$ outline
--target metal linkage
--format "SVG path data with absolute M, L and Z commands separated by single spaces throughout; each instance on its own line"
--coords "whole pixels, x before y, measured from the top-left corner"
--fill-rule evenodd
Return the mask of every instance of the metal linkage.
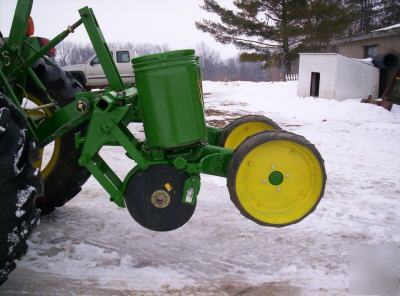
M 113 60 L 101 30 L 92 9 L 87 7 L 84 7 L 79 10 L 80 15 L 92 44 L 108 81 L 111 89 L 117 91 L 123 91 L 124 87 L 123 83 L 116 66 Z
M 195 206 L 197 195 L 200 189 L 200 174 L 204 173 L 226 177 L 228 164 L 232 156 L 232 150 L 216 147 L 222 130 L 210 127 L 205 131 L 203 104 L 198 100 L 202 98 L 198 73 L 199 69 L 195 67 L 194 51 L 190 50 L 163 56 L 164 60 L 169 59 L 171 67 L 182 65 L 175 54 L 183 54 L 182 60 L 189 65 L 186 76 L 176 71 L 175 88 L 180 101 L 173 95 L 164 93 L 164 89 L 156 86 L 149 86 L 164 98 L 162 109 L 156 107 L 155 112 L 160 112 L 162 119 L 157 126 L 147 129 L 146 141 L 141 142 L 127 129 L 130 122 L 142 122 L 144 115 L 152 119 L 152 111 L 147 107 L 145 115 L 141 103 L 149 103 L 148 98 L 140 102 L 137 87 L 125 88 L 94 14 L 91 8 L 85 7 L 79 10 L 80 19 L 41 47 L 36 42 L 25 35 L 33 0 L 19 0 L 9 39 L 1 50 L 11 56 L 6 66 L 1 58 L 0 77 L 2 84 L 16 104 L 21 104 L 27 74 L 34 84 L 47 96 L 50 103 L 26 110 L 33 113 L 54 105 L 43 84 L 30 67 L 51 49 L 62 41 L 80 25 L 84 25 L 110 86 L 108 89 L 95 92 L 85 92 L 77 94 L 74 101 L 62 107 L 57 107 L 51 117 L 45 117 L 35 121 L 29 121 L 31 133 L 35 136 L 39 145 L 43 147 L 55 139 L 69 132 L 83 123 L 87 124 L 87 129 L 76 135 L 76 147 L 81 150 L 79 164 L 87 168 L 109 194 L 112 201 L 121 207 L 125 207 L 125 189 L 132 175 L 137 171 L 144 171 L 153 165 L 167 165 L 175 167 L 177 171 L 188 174 L 182 190 L 182 203 Z M 113 170 L 98 153 L 105 146 L 123 146 L 127 156 L 137 164 L 124 180 L 120 180 Z M 195 118 L 176 123 L 184 109 L 181 105 L 189 104 Z M 165 147 L 157 145 L 165 141 L 167 132 L 169 137 L 169 144 Z M 176 86 L 185 86 L 186 93 L 182 93 L 182 88 Z M 158 128 L 163 128 L 164 136 Z M 190 138 L 189 145 L 184 141 Z M 174 123 L 174 125 L 167 125 L 162 123 Z M 190 97 L 190 103 L 185 99 Z

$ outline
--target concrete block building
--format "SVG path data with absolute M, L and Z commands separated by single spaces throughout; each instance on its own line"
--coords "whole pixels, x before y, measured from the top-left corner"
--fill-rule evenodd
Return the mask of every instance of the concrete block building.
M 300 96 L 308 96 L 321 97 L 331 99 L 341 100 L 353 98 L 366 98 L 371 95 L 374 99 L 378 97 L 379 81 L 379 69 L 375 67 L 370 63 L 346 57 L 336 53 L 300 53 L 299 68 L 299 77 L 297 94 Z

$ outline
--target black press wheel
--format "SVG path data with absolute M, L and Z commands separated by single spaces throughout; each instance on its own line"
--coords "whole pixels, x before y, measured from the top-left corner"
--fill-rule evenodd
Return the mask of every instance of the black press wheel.
M 158 231 L 168 231 L 176 229 L 184 225 L 191 217 L 195 210 L 195 205 L 186 204 L 182 202 L 183 188 L 185 181 L 190 177 L 184 172 L 178 171 L 175 167 L 165 164 L 154 165 L 145 170 L 134 173 L 131 177 L 127 184 L 125 192 L 125 200 L 127 208 L 132 217 L 142 226 L 151 230 Z

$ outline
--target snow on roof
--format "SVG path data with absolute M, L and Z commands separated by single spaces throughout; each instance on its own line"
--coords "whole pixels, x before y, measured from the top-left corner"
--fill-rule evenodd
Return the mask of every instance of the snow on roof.
M 299 53 L 299 55 L 338 55 L 338 53 L 333 53 L 317 52 L 305 52 L 303 53 Z
M 375 30 L 372 32 L 377 31 L 381 31 L 388 30 L 396 28 L 400 28 L 400 23 L 390 26 Z
M 356 60 L 369 65 L 372 66 L 374 66 L 373 61 L 374 60 L 370 57 L 371 58 L 359 59 L 354 59 Z
M 328 53 L 312 52 L 310 53 L 299 53 L 300 56 L 306 55 L 313 56 L 337 56 L 338 58 L 350 60 L 360 62 L 366 65 L 372 66 L 375 67 L 375 66 L 372 61 L 374 59 L 370 58 L 362 59 L 358 59 L 347 57 L 338 53 Z

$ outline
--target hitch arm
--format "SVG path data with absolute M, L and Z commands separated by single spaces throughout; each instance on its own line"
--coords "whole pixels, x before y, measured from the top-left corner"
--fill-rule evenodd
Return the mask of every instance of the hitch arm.
M 79 10 L 80 15 L 92 44 L 98 58 L 108 81 L 111 89 L 119 92 L 124 90 L 124 86 L 122 80 L 115 64 L 113 60 L 101 30 L 96 19 L 92 9 L 88 7 L 84 7 Z
M 25 71 L 33 64 L 52 48 L 54 47 L 66 38 L 69 34 L 74 32 L 74 31 L 78 26 L 82 24 L 82 20 L 80 19 L 72 25 L 52 39 L 44 46 L 42 47 L 31 56 L 24 62 L 23 62 L 21 66 L 17 68 L 13 71 L 11 73 L 9 76 L 11 76 L 19 72 L 23 72 Z

